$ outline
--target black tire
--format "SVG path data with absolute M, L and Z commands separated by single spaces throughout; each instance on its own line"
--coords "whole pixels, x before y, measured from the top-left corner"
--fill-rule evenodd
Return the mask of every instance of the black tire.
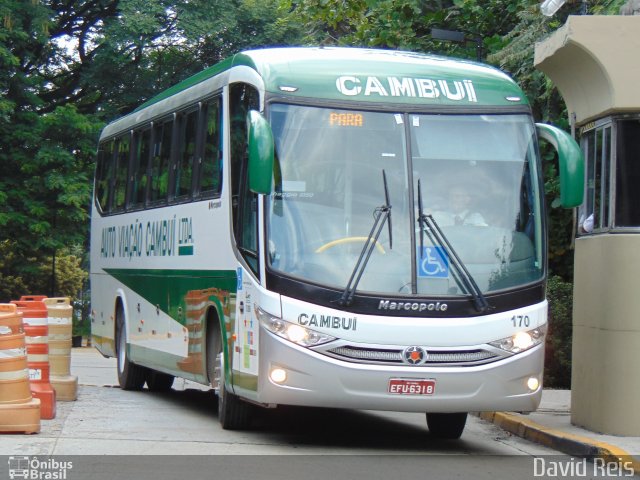
M 226 389 L 225 382 L 225 364 L 222 340 L 219 327 L 217 323 L 217 319 L 209 322 L 208 326 L 210 330 L 207 336 L 207 371 L 210 383 L 218 398 L 218 415 L 219 421 L 223 429 L 228 430 L 240 430 L 247 429 L 251 423 L 251 405 L 243 401 L 236 395 Z
M 426 413 L 427 425 L 432 436 L 443 439 L 459 439 L 461 436 L 465 427 L 467 416 L 467 412 L 463 413 Z
M 149 370 L 146 378 L 146 382 L 147 386 L 150 391 L 159 392 L 165 392 L 170 390 L 173 384 L 174 380 L 174 376 L 153 370 Z
M 138 391 L 142 389 L 145 383 L 147 374 L 147 369 L 143 367 L 134 364 L 129 361 L 127 354 L 127 350 L 126 335 L 124 323 L 124 311 L 122 305 L 118 305 L 116 312 L 116 344 L 117 370 L 119 385 L 124 390 L 129 390 Z

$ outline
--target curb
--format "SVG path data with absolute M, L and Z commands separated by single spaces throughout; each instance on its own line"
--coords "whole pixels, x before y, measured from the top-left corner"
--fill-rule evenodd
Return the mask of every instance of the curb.
M 640 472 L 640 460 L 620 448 L 604 442 L 600 442 L 590 438 L 571 434 L 543 426 L 520 415 L 502 412 L 481 412 L 476 415 L 482 419 L 492 423 L 506 431 L 525 439 L 555 450 L 574 456 L 594 458 L 601 458 L 608 462 L 630 462 L 635 472 Z

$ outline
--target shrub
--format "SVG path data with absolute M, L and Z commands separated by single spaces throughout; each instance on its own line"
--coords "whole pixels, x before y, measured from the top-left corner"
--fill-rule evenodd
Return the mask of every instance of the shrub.
M 549 304 L 548 313 L 548 329 L 545 348 L 545 358 L 544 381 L 545 386 L 551 388 L 570 389 L 571 383 L 572 322 L 573 292 L 573 284 L 565 281 L 560 276 L 550 276 L 547 285 L 547 296 Z

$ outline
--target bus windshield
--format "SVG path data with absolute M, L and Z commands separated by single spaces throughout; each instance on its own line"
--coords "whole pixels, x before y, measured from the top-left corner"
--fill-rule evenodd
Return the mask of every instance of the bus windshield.
M 538 163 L 534 128 L 530 116 L 523 114 L 427 114 L 362 111 L 273 103 L 269 111 L 276 147 L 277 161 L 274 192 L 267 200 L 267 255 L 270 268 L 280 274 L 321 285 L 343 289 L 347 283 L 373 225 L 377 209 L 386 203 L 382 171 L 386 174 L 391 210 L 391 228 L 383 227 L 358 286 L 358 291 L 386 295 L 469 295 L 449 257 L 451 253 L 433 233 L 427 223 L 420 221 L 420 214 L 430 215 L 483 293 L 515 287 L 542 279 L 544 265 Z M 418 198 L 418 181 L 422 199 Z

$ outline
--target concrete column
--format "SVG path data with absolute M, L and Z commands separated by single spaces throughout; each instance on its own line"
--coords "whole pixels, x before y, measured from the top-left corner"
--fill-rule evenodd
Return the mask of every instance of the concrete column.
M 640 266 L 639 236 L 635 234 L 605 234 L 577 238 L 575 251 L 572 374 L 572 394 L 571 417 L 572 423 L 601 433 L 630 436 L 640 436 L 640 373 L 640 292 L 639 286 Z

